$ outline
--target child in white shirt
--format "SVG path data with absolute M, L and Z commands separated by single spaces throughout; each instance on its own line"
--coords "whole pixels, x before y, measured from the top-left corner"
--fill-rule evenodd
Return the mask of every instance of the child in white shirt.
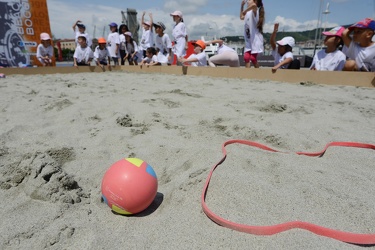
M 106 40 L 103 38 L 99 38 L 98 41 L 98 45 L 95 49 L 94 54 L 94 59 L 96 63 L 96 65 L 104 69 L 104 65 L 105 66 L 110 64 L 110 58 L 108 50 L 106 47 Z
M 78 45 L 80 45 L 76 47 L 73 57 L 74 59 L 74 66 L 90 66 L 90 64 L 93 58 L 94 57 L 93 52 L 90 47 L 88 47 L 86 40 L 86 36 L 83 35 L 78 37 Z
M 278 30 L 279 24 L 275 22 L 274 26 L 274 30 L 272 34 L 270 39 L 270 43 L 272 48 L 272 54 L 274 58 L 274 67 L 272 68 L 272 72 L 276 72 L 279 68 L 283 69 L 287 69 L 290 63 L 292 63 L 294 58 L 292 51 L 292 49 L 295 45 L 295 41 L 293 37 L 284 37 L 283 39 L 276 42 L 276 35 Z
M 207 66 L 207 59 L 204 50 L 206 47 L 205 42 L 201 40 L 197 40 L 193 45 L 194 45 L 194 54 L 190 55 L 187 59 L 182 57 L 179 58 L 179 62 L 184 63 L 182 64 L 188 63 L 192 65 L 190 66 Z
M 369 19 L 371 18 L 367 18 L 359 22 L 346 29 L 343 33 L 342 38 L 345 44 L 348 48 L 346 54 L 349 58 L 345 65 L 344 70 L 349 71 L 356 71 L 375 72 L 375 42 L 372 41 L 375 31 L 375 20 Z M 349 36 L 353 31 L 353 37 Z
M 149 47 L 146 51 L 146 56 L 141 62 L 139 65 L 142 67 L 143 65 L 150 66 L 154 66 L 161 65 L 158 61 L 157 56 L 157 52 L 155 48 L 153 47 Z
M 92 42 L 89 35 L 86 31 L 86 26 L 79 20 L 77 20 L 73 27 L 72 27 L 75 34 L 75 38 L 76 46 L 78 46 L 78 38 L 79 36 L 84 35 L 86 37 L 87 43 L 87 44 L 90 48 L 92 44 Z
M 222 65 L 226 65 L 230 67 L 240 67 L 239 57 L 236 51 L 232 48 L 224 44 L 224 41 L 219 39 L 220 40 L 214 40 L 205 42 L 206 45 L 214 44 L 218 44 L 218 47 L 216 52 L 215 55 L 209 58 L 208 62 L 211 67 L 216 67 L 216 64 Z
M 126 39 L 124 34 L 129 31 L 128 26 L 125 24 L 121 24 L 119 28 L 119 36 L 120 44 L 119 49 L 121 65 L 125 65 L 126 50 L 125 45 Z
M 142 20 L 141 20 L 143 28 L 142 33 L 141 41 L 140 42 L 139 47 L 143 52 L 143 56 L 145 59 L 146 55 L 146 51 L 149 47 L 153 47 L 154 45 L 154 37 L 153 28 L 152 23 L 153 25 L 153 20 L 152 13 L 149 13 L 150 21 L 146 22 L 144 19 L 146 12 L 144 11 L 142 16 Z
M 327 46 L 326 49 L 320 50 L 314 57 L 312 64 L 310 68 L 311 70 L 332 71 L 340 71 L 344 68 L 346 60 L 346 56 L 343 52 L 338 49 L 342 42 L 342 37 L 341 39 L 342 34 L 345 29 L 344 27 L 339 26 L 328 31 L 321 33 L 326 36 L 324 41 L 324 45 Z
M 174 12 L 170 14 L 173 18 L 174 22 L 176 23 L 174 27 L 173 28 L 172 34 L 174 41 L 173 51 L 174 53 L 177 57 L 177 59 L 186 55 L 186 51 L 188 48 L 188 37 L 186 27 L 183 20 L 183 15 L 181 11 L 174 11 Z
M 38 45 L 37 50 L 37 56 L 38 60 L 42 63 L 43 66 L 52 66 L 52 59 L 54 51 L 52 46 L 51 43 L 51 39 L 48 33 L 42 33 L 40 34 L 41 44 Z
M 113 61 L 114 61 L 114 65 L 119 65 L 119 59 L 118 61 L 119 54 L 119 50 L 120 40 L 117 27 L 118 27 L 116 23 L 113 22 L 109 24 L 111 32 L 108 36 L 107 41 L 107 47 L 109 51 L 109 54 Z
M 139 56 L 137 43 L 133 40 L 132 35 L 132 33 L 128 31 L 124 33 L 126 41 L 125 44 L 126 53 L 125 60 L 127 59 L 129 63 L 129 65 L 138 65 L 138 58 Z
M 161 22 L 158 22 L 153 24 L 155 31 L 157 34 L 155 40 L 155 46 L 159 51 L 160 52 L 156 55 L 158 56 L 158 61 L 161 63 L 166 63 L 169 65 L 171 65 L 173 61 L 172 47 L 172 43 L 170 39 L 168 34 L 164 33 L 165 29 L 166 29 L 165 25 Z

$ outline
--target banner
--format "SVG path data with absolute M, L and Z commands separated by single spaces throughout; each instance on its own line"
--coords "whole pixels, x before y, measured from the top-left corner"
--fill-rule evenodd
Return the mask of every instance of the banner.
M 41 66 L 41 63 L 37 60 L 36 55 L 37 47 L 40 42 L 40 33 L 46 32 L 52 37 L 49 20 L 47 4 L 47 0 L 0 0 L 0 66 L 7 67 L 20 67 Z M 55 58 L 53 58 L 53 65 L 55 65 Z

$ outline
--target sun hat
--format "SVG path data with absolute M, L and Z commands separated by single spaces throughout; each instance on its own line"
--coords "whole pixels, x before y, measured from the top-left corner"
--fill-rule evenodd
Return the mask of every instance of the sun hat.
M 285 37 L 282 39 L 278 41 L 277 40 L 277 44 L 282 46 L 289 45 L 290 47 L 294 47 L 295 45 L 295 39 L 292 37 L 288 36 L 286 37 Z
M 341 26 L 337 26 L 339 27 L 336 27 L 328 31 L 322 32 L 323 35 L 328 36 L 335 36 L 342 37 L 342 34 L 345 29 L 345 28 Z
M 50 40 L 51 39 L 49 34 L 47 33 L 41 33 L 40 35 L 40 39 L 43 40 Z
M 201 40 L 198 40 L 194 43 L 193 44 L 194 46 L 197 45 L 201 47 L 203 51 L 206 47 L 205 42 Z
M 85 29 L 86 28 L 84 24 L 78 23 L 77 26 L 79 28 L 84 28 Z
M 369 18 L 366 18 L 356 23 L 349 27 L 349 30 L 353 30 L 355 28 L 372 29 L 371 30 L 375 31 L 375 21 L 373 19 Z
M 132 38 L 132 33 L 128 31 L 123 34 L 129 36 Z
M 169 15 L 171 16 L 180 16 L 178 17 L 183 18 L 183 16 L 182 12 L 177 10 L 178 11 L 174 11 L 174 12 Z
M 163 31 L 166 30 L 166 25 L 165 27 L 164 23 L 160 22 L 155 22 L 157 23 L 153 23 L 153 25 L 156 29 L 156 27 L 161 27 Z
M 150 21 L 146 21 L 142 23 L 146 25 L 148 26 L 151 26 L 151 22 Z
M 98 39 L 98 44 L 106 44 L 106 42 L 105 38 L 101 37 Z
M 116 27 L 119 26 L 115 23 L 113 22 L 108 25 L 112 27 Z

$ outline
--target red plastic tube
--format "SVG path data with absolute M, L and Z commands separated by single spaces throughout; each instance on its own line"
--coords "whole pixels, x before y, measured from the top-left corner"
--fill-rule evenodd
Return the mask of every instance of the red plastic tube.
M 211 169 L 204 186 L 201 198 L 201 203 L 203 211 L 211 220 L 220 225 L 234 230 L 257 235 L 271 235 L 296 228 L 307 230 L 315 234 L 331 238 L 348 243 L 370 245 L 375 244 L 375 234 L 360 234 L 331 229 L 307 222 L 299 221 L 293 221 L 280 224 L 265 226 L 254 226 L 236 223 L 227 220 L 213 213 L 208 207 L 205 201 L 210 180 L 215 169 L 225 161 L 227 153 L 225 147 L 231 144 L 237 143 L 259 148 L 271 152 L 281 152 L 259 143 L 245 140 L 228 140 L 222 146 L 223 158 Z M 375 145 L 353 142 L 332 142 L 327 144 L 323 150 L 318 152 L 295 152 L 299 155 L 312 156 L 323 156 L 327 149 L 328 148 L 334 146 L 347 147 L 362 148 L 375 150 Z

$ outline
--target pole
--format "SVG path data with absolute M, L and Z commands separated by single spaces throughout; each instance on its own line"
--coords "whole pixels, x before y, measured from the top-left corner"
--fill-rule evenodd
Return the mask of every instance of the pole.
M 320 0 L 320 3 L 318 13 L 318 18 L 316 30 L 315 35 L 315 43 L 314 41 L 315 46 L 317 45 L 318 35 L 319 31 L 320 31 L 322 10 L 323 2 L 325 0 Z

